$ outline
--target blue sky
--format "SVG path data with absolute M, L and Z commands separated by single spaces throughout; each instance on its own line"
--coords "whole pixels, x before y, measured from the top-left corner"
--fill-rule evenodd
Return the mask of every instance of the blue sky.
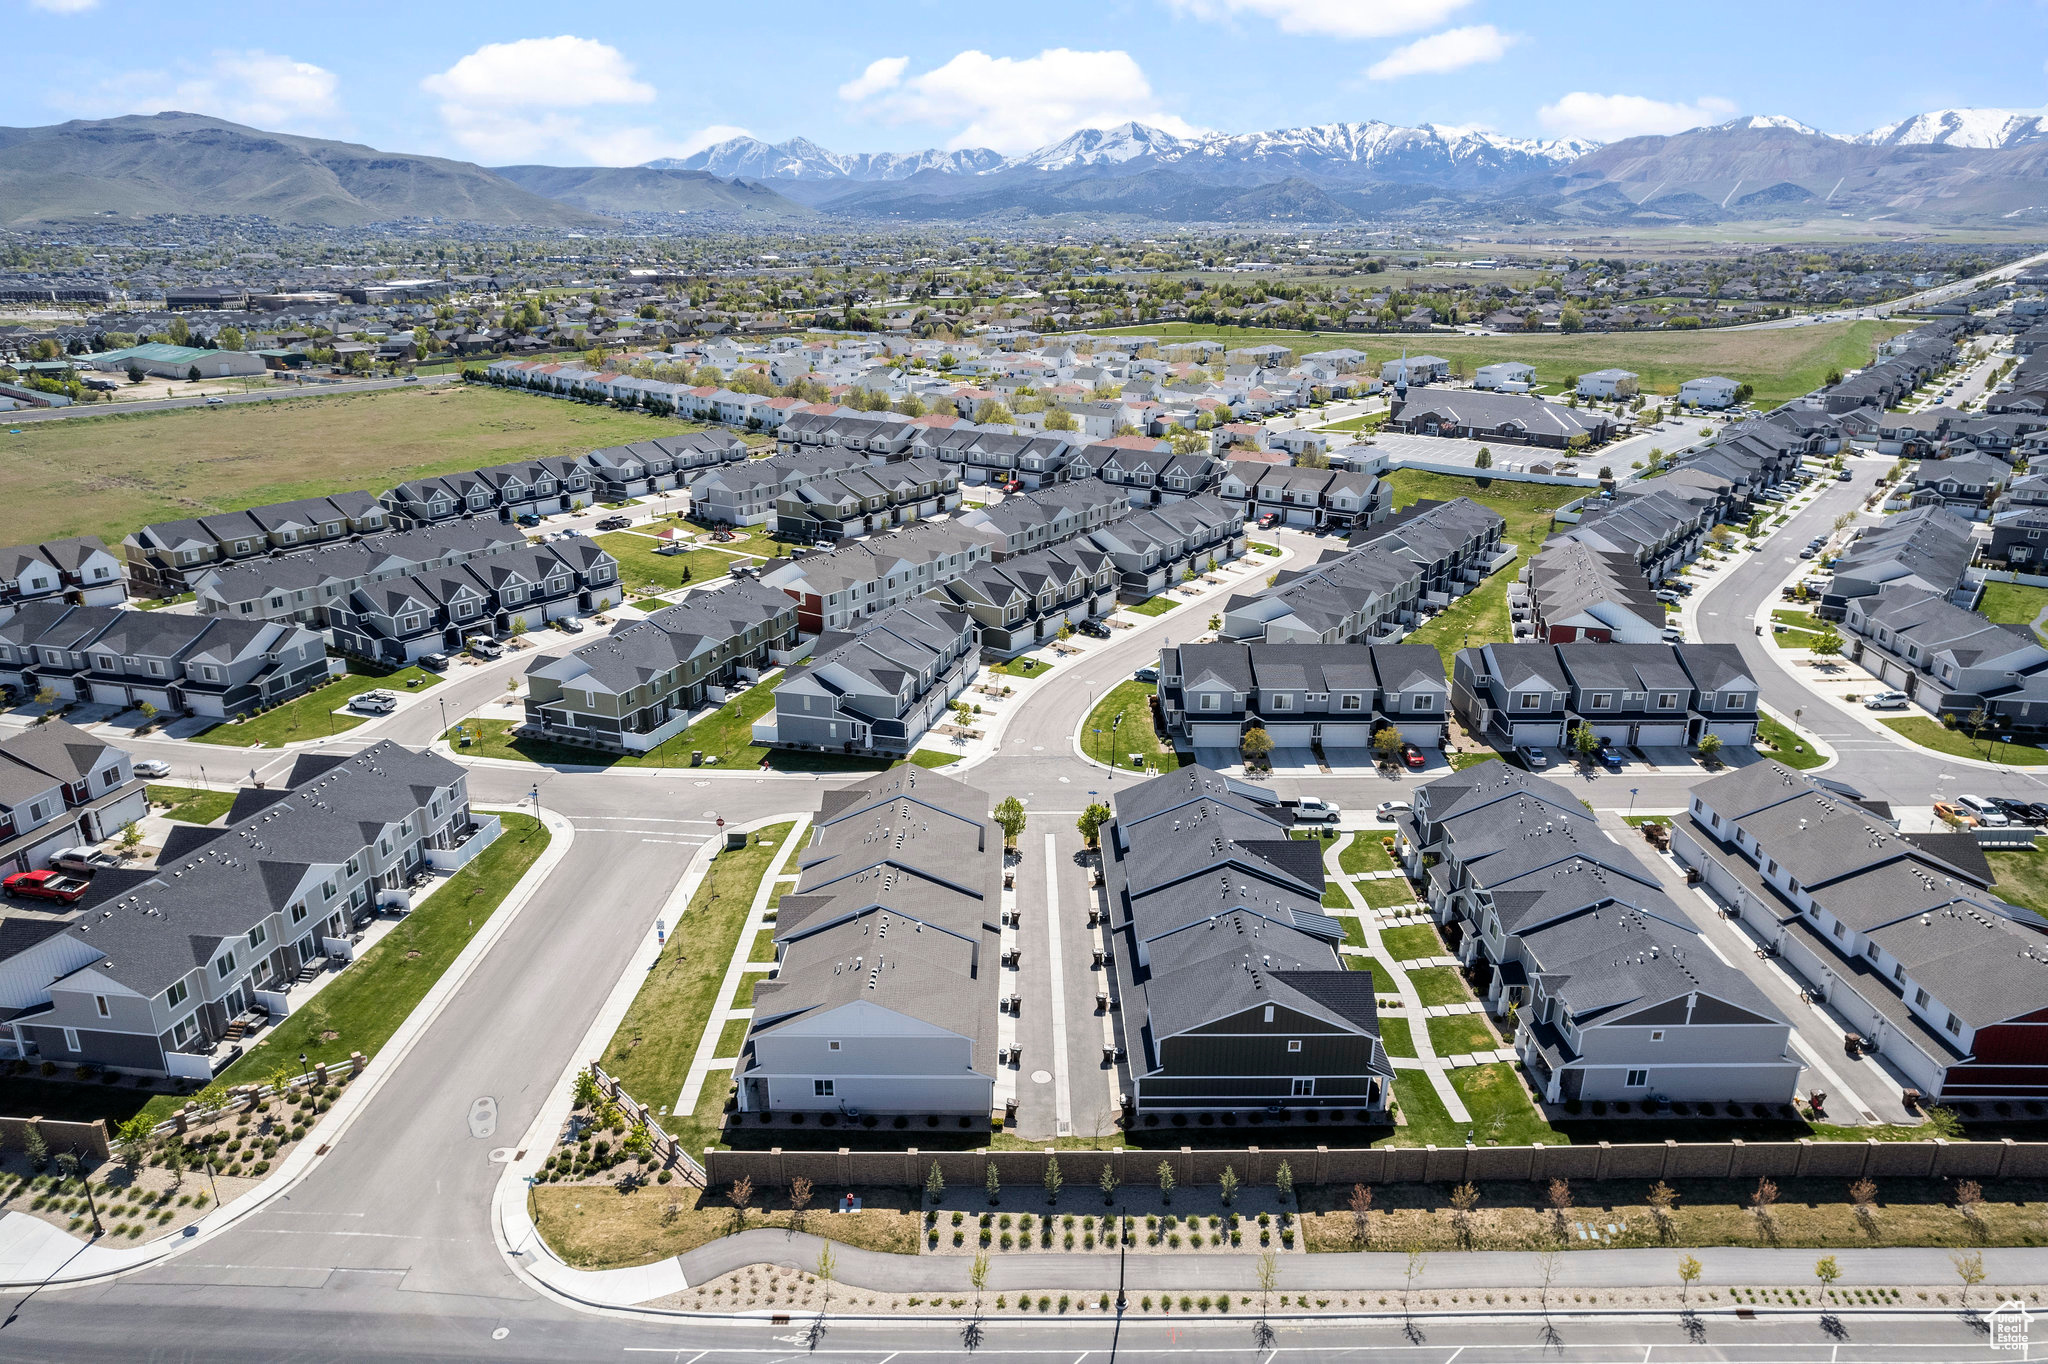
M 1954 0 L 1935 9 L 1908 3 L 1513 4 L 1476 0 L 1041 0 L 1004 6 L 938 2 L 544 5 L 511 0 L 459 5 L 133 3 L 129 0 L 0 0 L 8 80 L 0 83 L 0 124 L 20 126 L 178 107 L 260 126 L 495 163 L 624 164 L 688 152 L 741 130 L 775 142 L 798 134 L 843 152 L 980 145 L 1020 152 L 1078 129 L 1134 118 L 1173 130 L 1234 132 L 1363 118 L 1482 127 L 1513 136 L 1610 140 L 1757 113 L 1788 115 L 1831 132 L 1859 132 L 1927 109 L 1962 106 L 2041 110 L 2048 102 L 2048 0 Z

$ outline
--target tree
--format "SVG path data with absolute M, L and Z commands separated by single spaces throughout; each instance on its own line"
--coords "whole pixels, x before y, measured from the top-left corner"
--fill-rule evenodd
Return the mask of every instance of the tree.
M 934 1160 L 931 1164 L 925 1181 L 924 1192 L 928 1205 L 935 1206 L 943 1196 L 946 1185 L 938 1161 Z
M 1873 1180 L 1864 1177 L 1854 1181 L 1849 1185 L 1848 1192 L 1851 1203 L 1859 1220 L 1867 1224 L 1874 1215 L 1874 1208 L 1879 1189 Z
M 1257 1280 L 1261 1295 L 1261 1316 L 1265 1315 L 1268 1309 L 1270 1294 L 1278 1287 L 1279 1275 L 1277 1257 L 1273 1251 L 1267 1250 L 1257 1258 Z
M 132 856 L 142 843 L 142 833 L 137 822 L 131 821 L 123 826 L 119 836 L 118 845 L 124 857 Z
M 594 1111 L 603 1097 L 594 1070 L 586 1068 L 578 1072 L 574 1087 L 574 1103 L 577 1108 L 586 1108 Z
M 1984 1281 L 1985 1271 L 1981 1251 L 1953 1252 L 1950 1257 L 1956 1273 L 1962 1285 L 1961 1302 L 1966 1310 L 1969 1306 L 1969 1296 L 1971 1288 Z
M 1021 802 L 1015 796 L 1008 796 L 994 810 L 994 819 L 1004 831 L 1006 847 L 1014 849 L 1027 824 L 1027 815 Z
M 1373 1200 L 1373 1190 L 1368 1186 L 1354 1183 L 1348 1202 L 1348 1207 L 1353 1220 L 1353 1238 L 1356 1245 L 1363 1247 L 1369 1242 L 1369 1216 Z
M 970 1283 L 976 1293 L 976 1312 L 980 1314 L 982 1297 L 985 1289 L 990 1267 L 990 1257 L 987 1251 L 983 1250 L 976 1253 L 970 1265 Z
M 1772 1209 L 1779 1197 L 1779 1189 L 1775 1182 L 1767 1177 L 1760 1177 L 1757 1184 L 1750 1197 L 1752 1211 L 1760 1222 L 1769 1223 L 1772 1217 Z
M 999 1202 L 1001 1184 L 997 1168 L 993 1162 L 989 1162 L 986 1167 L 984 1186 L 986 1195 L 990 1204 L 995 1205 Z
M 1048 1155 L 1043 1176 L 1043 1185 L 1049 1203 L 1056 1204 L 1064 1184 L 1064 1178 L 1056 1155 Z
M 1219 1195 L 1224 1206 L 1231 1206 L 1238 1191 L 1240 1182 L 1233 1167 L 1227 1165 L 1219 1178 Z
M 1678 1196 L 1677 1192 L 1660 1178 L 1649 1190 L 1646 1198 L 1662 1235 L 1669 1236 L 1671 1218 Z
M 745 1228 L 747 1208 L 754 1191 L 753 1184 L 750 1176 L 743 1176 L 729 1185 L 728 1196 L 734 1211 L 734 1224 L 733 1229 L 735 1233 Z
M 644 1163 L 652 1158 L 654 1151 L 652 1133 L 646 1122 L 637 1122 L 631 1127 L 623 1144 L 624 1151 L 638 1162 Z
M 1111 1206 L 1114 1201 L 1114 1193 L 1120 1182 L 1112 1163 L 1104 1162 L 1096 1184 L 1103 1194 L 1105 1206 Z
M 1601 746 L 1599 737 L 1590 724 L 1582 723 L 1572 734 L 1572 747 L 1581 762 L 1590 764 L 1599 751 Z
M 1294 1179 L 1290 1165 L 1284 1158 L 1279 1164 L 1275 1173 L 1275 1189 L 1282 1204 L 1290 1203 L 1294 1197 Z
M 24 1125 L 23 1149 L 33 1171 L 40 1173 L 46 1169 L 50 1161 L 50 1151 L 37 1123 L 29 1122 Z
M 1962 1180 L 1955 1185 L 1954 1202 L 1959 1212 L 1967 1219 L 1974 1223 L 1980 1214 L 1983 1195 L 1981 1183 L 1974 1180 Z
M 1547 1203 L 1552 1213 L 1560 1239 L 1562 1239 L 1565 1219 L 1573 1205 L 1571 1189 L 1568 1181 L 1561 1178 L 1554 1178 L 1549 1181 L 1547 1192 Z
M 1400 753 L 1403 742 L 1399 731 L 1393 725 L 1385 725 L 1373 733 L 1372 745 L 1378 761 L 1384 765 L 1393 763 Z
M 1460 1239 L 1466 1242 L 1469 1249 L 1470 1237 L 1470 1213 L 1477 1206 L 1481 1196 L 1475 1184 L 1468 1181 L 1455 1187 L 1449 1198 L 1454 1211 L 1454 1219 Z
M 147 376 L 147 372 L 138 361 L 130 360 L 125 367 L 126 376 L 131 384 L 140 384 Z
M 993 399 L 985 399 L 978 405 L 973 419 L 976 424 L 1010 425 L 1014 424 L 1014 416 L 1005 405 Z
M 1547 1298 L 1561 1265 L 1561 1251 L 1555 1247 L 1547 1247 L 1536 1255 L 1539 1274 L 1539 1302 L 1543 1311 L 1547 1314 L 1548 1307 Z
M 1156 1173 L 1162 1203 L 1170 1204 L 1176 1182 L 1174 1172 L 1170 1162 L 1163 1160 L 1158 1163 Z
M 1820 1285 L 1824 1298 L 1830 1297 L 1832 1286 L 1840 1277 L 1841 1271 L 1836 1257 L 1831 1255 L 1821 1257 L 1816 1261 L 1814 1272 Z
M 1480 469 L 1490 469 L 1493 464 L 1493 457 L 1489 447 L 1482 447 L 1477 453 L 1474 459 L 1474 467 Z
M 1069 432 L 1077 429 L 1077 423 L 1073 414 L 1064 408 L 1054 407 L 1047 410 L 1044 421 L 1044 429 L 1048 431 Z
M 1843 647 L 1842 636 L 1832 624 L 1827 624 L 1808 644 L 1809 651 L 1817 657 L 1831 658 L 1840 654 Z
M 1241 740 L 1240 749 L 1248 763 L 1266 758 L 1272 752 L 1274 745 L 1269 733 L 1262 727 L 1254 727 L 1246 731 Z
M 816 1263 L 815 1272 L 824 1289 L 819 1315 L 812 1328 L 813 1342 L 822 1331 L 824 1318 L 829 1308 L 830 1291 L 836 1275 L 836 1258 L 831 1243 L 828 1239 L 821 1246 Z
M 1407 1249 L 1404 1269 L 1403 1308 L 1404 1316 L 1408 1314 L 1411 1294 L 1414 1282 L 1425 1273 L 1428 1258 L 1427 1253 L 1418 1246 L 1411 1246 Z
M 808 1177 L 799 1175 L 792 1178 L 788 1195 L 791 1211 L 791 1230 L 802 1232 L 813 1190 L 813 1183 Z
M 1719 736 L 1709 733 L 1702 736 L 1697 745 L 1698 751 L 1703 759 L 1715 760 L 1725 744 Z
M 1678 1262 L 1677 1271 L 1682 1287 L 1682 1302 L 1688 1301 L 1690 1285 L 1701 1277 L 1702 1267 L 1696 1256 L 1688 1255 L 1681 1256 Z
M 240 329 L 233 326 L 224 326 L 213 340 L 216 348 L 227 351 L 239 351 L 243 349 L 244 337 Z
M 200 381 L 202 377 L 201 372 L 198 366 L 195 364 L 189 367 L 186 377 L 187 381 L 196 383 Z
M 1087 806 L 1076 821 L 1077 828 L 1081 833 L 1088 848 L 1093 849 L 1098 846 L 1101 828 L 1111 817 L 1111 811 L 1107 805 L 1097 802 Z

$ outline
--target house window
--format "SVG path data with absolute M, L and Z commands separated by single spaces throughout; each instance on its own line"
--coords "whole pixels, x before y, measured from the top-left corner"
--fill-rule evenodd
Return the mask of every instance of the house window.
M 1200 709 L 1210 711 L 1218 709 L 1218 697 L 1213 694 L 1203 694 L 1200 699 Z
M 172 985 L 166 992 L 164 998 L 167 1008 L 174 1009 L 188 997 L 188 987 L 186 981 L 180 980 Z
M 77 1030 L 70 1028 L 63 1029 L 65 1045 L 68 1051 L 72 1053 L 79 1053 L 82 1049 Z
M 1916 1007 L 1925 1008 L 1929 1002 L 1930 997 L 1927 991 L 1923 988 L 1918 988 L 1915 993 L 1914 1002 Z
M 1658 708 L 1665 710 L 1675 709 L 1677 705 L 1677 696 L 1673 693 L 1660 693 L 1658 697 Z
M 1292 1082 L 1292 1097 L 1313 1097 L 1315 1082 L 1313 1078 L 1295 1078 Z
M 1419 694 L 1411 697 L 1409 703 L 1409 710 L 1414 711 L 1428 711 L 1434 709 L 1434 694 Z
M 1518 698 L 1520 708 L 1524 710 L 1535 710 L 1540 708 L 1542 704 L 1542 696 L 1537 693 L 1523 693 Z
M 1611 704 L 1611 697 L 1604 693 L 1592 694 L 1590 701 L 1590 709 L 1599 710 L 1609 709 Z
M 1653 1042 L 1663 1041 L 1665 1034 L 1664 1030 L 1651 1030 L 1650 1039 Z
M 98 1016 L 102 1018 L 109 1018 L 111 1013 L 107 998 L 103 995 L 95 995 L 94 999 Z
M 231 974 L 235 967 L 235 956 L 229 952 L 216 962 L 216 973 L 218 978 L 225 979 Z
M 823 1098 L 829 1098 L 834 1097 L 834 1089 L 835 1081 L 828 1079 L 816 1079 L 814 1083 L 814 1097 Z
M 1290 710 L 1292 705 L 1292 696 L 1284 694 L 1279 694 L 1269 698 L 1273 709 L 1278 710 Z
M 293 924 L 301 923 L 307 916 L 308 911 L 303 903 L 295 903 L 290 908 L 290 919 Z
M 828 1042 L 828 1049 L 835 1052 L 841 1050 L 841 1041 L 837 1040 L 832 1040 Z
M 1634 1088 L 1647 1087 L 1647 1069 L 1631 1069 L 1626 1072 L 1625 1087 Z
M 1263 1010 L 1263 1022 L 1270 1023 L 1274 1021 L 1274 1006 L 1271 1004 L 1266 1004 Z
M 1739 692 L 1726 693 L 1725 704 L 1728 708 L 1739 708 L 1746 704 L 1748 694 Z
M 1287 1051 L 1290 1053 L 1300 1053 L 1302 1046 L 1301 1040 L 1296 1039 L 1290 1039 L 1287 1044 Z
M 253 949 L 260 947 L 267 938 L 267 927 L 259 923 L 249 931 L 248 938 L 249 945 Z
M 1341 697 L 1340 709 L 1344 711 L 1359 711 L 1362 707 L 1362 698 L 1354 694 L 1348 694 Z

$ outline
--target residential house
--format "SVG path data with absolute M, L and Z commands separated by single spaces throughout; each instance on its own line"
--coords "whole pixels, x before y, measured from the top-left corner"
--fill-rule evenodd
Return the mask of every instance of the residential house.
M 1579 398 L 1608 400 L 1634 397 L 1638 391 L 1639 375 L 1619 368 L 1606 368 L 1580 375 L 1575 390 Z
M 616 502 L 677 489 L 701 470 L 743 462 L 749 457 L 746 443 L 730 431 L 706 430 L 593 450 L 581 458 L 596 482 L 596 494 L 601 501 Z
M 1990 729 L 2037 731 L 2048 724 L 2048 650 L 2026 626 L 1996 624 L 1934 592 L 1914 586 L 1898 586 L 1848 601 L 1842 625 L 1847 657 L 1936 715 L 1963 719 L 1980 710 L 1991 719 Z
M 524 515 L 545 515 L 592 506 L 598 487 L 597 474 L 584 458 L 548 457 L 485 467 L 471 472 L 405 482 L 379 495 L 395 526 L 405 529 L 461 518 L 492 518 L 509 523 Z
M 385 508 L 365 491 L 265 505 L 239 512 L 153 523 L 124 538 L 121 546 L 131 580 L 142 590 L 171 596 L 190 589 L 196 580 L 214 566 L 256 557 L 292 554 L 389 531 L 393 527 Z
M 1734 405 L 1740 386 L 1736 381 L 1720 376 L 1710 376 L 1687 380 L 1681 383 L 1677 394 L 1679 405 L 1712 410 L 1720 410 Z
M 914 458 L 813 478 L 777 494 L 773 506 L 772 522 L 775 533 L 812 542 L 846 540 L 887 530 L 957 509 L 962 502 L 956 468 L 930 460 Z M 764 459 L 753 467 L 772 462 Z
M 1522 362 L 1504 361 L 1481 366 L 1474 373 L 1473 387 L 1478 390 L 1508 393 L 1526 393 L 1535 383 L 1535 370 L 1533 366 Z
M 336 648 L 347 654 L 395 666 L 416 662 L 423 654 L 463 648 L 470 637 L 525 633 L 559 619 L 611 608 L 623 598 L 615 559 L 592 541 L 579 539 L 513 550 L 406 577 L 381 579 L 364 584 L 322 608 L 322 619 Z
M 1421 645 L 1261 644 L 1222 642 L 1166 647 L 1161 651 L 1159 693 L 1161 724 L 1178 748 L 1238 750 L 1246 728 L 1263 727 L 1276 747 L 1360 753 L 1383 728 L 1394 728 L 1403 742 L 1440 750 L 1446 738 L 1449 700 L 1440 654 Z
M 133 775 L 131 755 L 62 720 L 49 720 L 0 741 L 0 865 L 8 872 L 43 868 L 55 852 L 72 846 L 96 844 L 115 837 L 126 825 L 146 817 L 148 806 L 143 784 Z M 0 943 L 4 943 L 12 926 L 0 917 Z
M 520 529 L 493 520 L 452 521 L 333 545 L 303 554 L 252 560 L 213 567 L 192 579 L 199 614 L 246 620 L 293 621 L 322 630 L 328 626 L 326 611 L 360 587 L 395 578 L 446 569 L 475 560 L 527 550 L 527 539 Z
M 82 536 L 0 549 L 0 616 L 27 601 L 46 598 L 61 593 L 83 605 L 110 606 L 126 602 L 127 590 L 123 561 L 110 552 L 98 537 Z
M 1881 525 L 1864 528 L 1832 565 L 1833 577 L 1823 594 L 1816 613 L 1828 620 L 1843 621 L 1850 601 L 1897 587 L 1916 587 L 1944 596 L 1956 592 L 1975 553 L 1970 523 L 1944 507 L 1916 507 L 1887 518 Z
M 26 605 L 0 627 L 0 681 L 31 697 L 47 687 L 58 699 L 130 709 L 147 703 L 162 712 L 222 719 L 251 713 L 302 694 L 340 671 L 340 661 L 328 659 L 320 635 L 297 624 L 212 618 L 187 614 L 82 606 L 47 600 Z
M 755 743 L 835 753 L 872 753 L 901 757 L 914 751 L 930 728 L 939 724 L 978 671 L 978 633 L 973 616 L 919 600 L 893 607 L 864 622 L 857 633 L 827 632 L 815 639 L 809 660 L 783 677 L 776 687 L 774 711 L 753 726 Z
M 1615 434 L 1611 415 L 1591 409 L 1575 409 L 1527 395 L 1461 390 L 1412 398 L 1396 406 L 1387 428 L 1412 434 L 1564 449 L 1604 443 Z
M 1349 531 L 1356 525 L 1376 525 L 1384 522 L 1392 510 L 1392 487 L 1368 473 L 1341 470 L 1308 468 L 1233 460 L 1228 463 L 1217 486 L 1217 496 L 1239 508 L 1242 519 L 1262 519 L 1270 514 L 1278 522 L 1292 526 Z

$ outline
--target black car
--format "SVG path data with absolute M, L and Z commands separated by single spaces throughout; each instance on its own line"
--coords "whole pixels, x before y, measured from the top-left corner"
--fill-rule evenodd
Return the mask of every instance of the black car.
M 2027 823 L 2038 822 L 2032 812 L 2034 807 L 2027 802 L 2005 798 L 1993 797 L 1989 799 L 1992 806 L 2013 821 Z
M 416 661 L 419 666 L 430 671 L 443 672 L 450 667 L 450 659 L 446 654 L 435 652 L 430 652 L 419 657 Z
M 1077 624 L 1075 628 L 1081 633 L 1092 637 L 1104 639 L 1110 638 L 1112 633 L 1108 627 L 1100 621 L 1088 619 Z
M 2027 819 L 2029 823 L 2048 823 L 2048 804 L 2037 802 L 2030 802 L 2025 806 L 2028 812 Z
M 627 529 L 632 524 L 629 517 L 622 515 L 613 515 L 601 519 L 594 524 L 598 531 L 614 531 Z

